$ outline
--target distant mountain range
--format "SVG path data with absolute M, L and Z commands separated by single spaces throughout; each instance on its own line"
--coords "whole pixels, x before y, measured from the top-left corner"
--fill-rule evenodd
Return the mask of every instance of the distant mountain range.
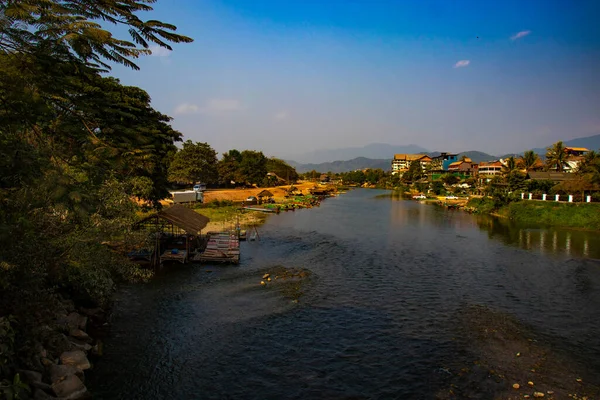
M 339 161 L 325 162 L 314 162 L 304 163 L 288 160 L 286 161 L 300 173 L 308 172 L 314 170 L 321 172 L 332 172 L 336 173 L 368 168 L 390 170 L 393 154 L 427 154 L 432 157 L 439 155 L 438 151 L 432 152 L 417 145 L 410 145 L 404 146 L 375 143 L 362 147 L 321 150 L 303 154 L 301 160 L 312 159 L 321 160 L 326 159 Z M 564 141 L 565 146 L 574 147 L 584 147 L 594 151 L 600 149 L 600 134 L 596 135 Z M 511 156 L 519 156 L 523 153 L 508 154 L 500 156 L 491 155 L 483 152 L 473 150 L 459 153 L 458 159 L 464 155 L 470 158 L 475 162 L 490 161 Z M 550 144 L 545 147 L 536 148 L 532 149 L 543 158 L 546 152 L 546 148 L 552 146 Z
M 391 157 L 395 154 L 407 153 L 408 154 L 426 153 L 430 151 L 415 144 L 405 145 L 393 145 L 381 143 L 373 143 L 362 147 L 352 147 L 333 149 L 323 149 L 301 154 L 291 155 L 285 158 L 296 160 L 299 163 L 319 163 L 330 162 L 334 160 L 351 160 L 356 158 L 385 159 Z

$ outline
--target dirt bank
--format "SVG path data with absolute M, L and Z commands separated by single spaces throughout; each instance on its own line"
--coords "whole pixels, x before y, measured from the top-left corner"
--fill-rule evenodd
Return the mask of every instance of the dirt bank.
M 221 201 L 226 200 L 234 201 L 236 202 L 243 201 L 250 196 L 257 196 L 257 194 L 266 189 L 272 193 L 276 200 L 283 199 L 291 185 L 286 185 L 282 186 L 263 188 L 241 189 L 212 189 L 204 192 L 204 202 L 207 203 L 217 200 Z M 306 182 L 302 181 L 293 185 L 304 193 L 302 194 L 308 194 L 308 189 L 312 188 L 317 184 L 314 182 Z

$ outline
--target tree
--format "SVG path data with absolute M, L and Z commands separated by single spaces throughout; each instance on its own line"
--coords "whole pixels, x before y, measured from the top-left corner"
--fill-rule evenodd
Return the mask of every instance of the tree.
M 219 176 L 219 183 L 223 185 L 229 186 L 233 182 L 237 182 L 241 180 L 239 172 L 240 164 L 242 158 L 241 154 L 238 150 L 234 149 L 223 154 L 222 159 L 218 163 L 217 167 Z
M 425 176 L 423 169 L 420 162 L 418 161 L 412 161 L 409 166 L 409 169 L 402 176 L 402 181 L 407 182 L 413 182 L 418 180 Z
M 578 173 L 583 176 L 586 180 L 592 184 L 600 184 L 600 153 L 595 151 L 589 151 L 584 158 L 578 167 Z
M 296 182 L 298 178 L 298 174 L 294 168 L 288 164 L 283 160 L 273 157 L 267 159 L 266 164 L 267 171 L 270 173 L 274 173 L 280 178 L 286 180 L 287 183 L 291 183 Z
M 460 178 L 452 174 L 444 174 L 440 179 L 444 184 L 450 186 L 455 184 L 459 182 L 460 180 Z
M 199 142 L 194 144 L 191 140 L 187 140 L 183 145 L 182 149 L 176 153 L 169 168 L 169 180 L 174 181 L 191 183 L 198 182 L 203 182 L 209 184 L 217 183 L 218 179 L 217 162 L 217 154 L 208 143 Z
M 239 172 L 240 180 L 252 184 L 261 184 L 266 176 L 267 172 L 268 172 L 266 167 L 267 159 L 262 152 L 249 150 L 245 150 L 241 152 L 241 160 L 239 166 Z
M 558 172 L 562 172 L 566 164 L 567 166 L 567 155 L 565 147 L 562 141 L 559 141 L 547 149 L 546 158 L 546 164 L 549 169 L 554 169 Z
M 521 167 L 525 169 L 527 173 L 528 172 L 536 165 L 539 160 L 539 158 L 537 154 L 532 150 L 527 150 L 529 151 L 525 151 L 523 157 L 520 161 L 521 161 Z
M 177 28 L 173 25 L 154 20 L 142 21 L 135 13 L 152 10 L 151 4 L 156 0 L 105 0 L 101 1 L 87 0 L 74 1 L 58 0 L 7 0 L 0 3 L 0 51 L 7 53 L 19 53 L 40 56 L 39 49 L 50 49 L 64 61 L 79 61 L 92 68 L 111 68 L 103 60 L 119 63 L 135 69 L 140 69 L 131 60 L 143 55 L 151 54 L 150 43 L 172 51 L 170 43 L 188 43 L 193 41 L 191 38 L 173 33 Z M 134 42 L 118 39 L 96 21 L 107 23 L 127 29 Z
M 518 170 L 517 163 L 517 162 L 514 156 L 511 156 L 506 159 L 506 161 L 502 167 L 504 175 L 508 175 L 514 171 Z

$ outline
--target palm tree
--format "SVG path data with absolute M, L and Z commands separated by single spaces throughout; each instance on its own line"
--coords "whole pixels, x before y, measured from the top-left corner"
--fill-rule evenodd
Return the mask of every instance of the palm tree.
M 530 151 L 525 151 L 525 152 L 522 159 L 521 160 L 521 166 L 528 172 L 535 166 L 539 159 L 538 155 L 532 150 L 528 150 Z
M 593 183 L 600 183 L 600 153 L 595 151 L 589 151 L 585 156 L 584 160 L 579 164 L 577 172 L 583 175 L 589 182 Z
M 517 162 L 514 156 L 509 156 L 506 160 L 502 168 L 503 168 L 503 172 L 506 176 L 507 175 L 516 170 L 517 170 Z
M 567 165 L 567 154 L 565 150 L 565 147 L 562 141 L 558 141 L 551 147 L 547 148 L 546 159 L 546 164 L 549 169 L 556 169 L 557 172 L 562 172 L 565 165 Z

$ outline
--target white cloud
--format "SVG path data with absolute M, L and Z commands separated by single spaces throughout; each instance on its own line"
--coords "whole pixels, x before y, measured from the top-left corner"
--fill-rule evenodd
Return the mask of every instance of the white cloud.
M 524 30 L 526 31 L 521 31 L 510 37 L 511 40 L 516 40 L 524 37 L 530 34 L 532 32 L 529 30 Z
M 197 113 L 200 109 L 200 107 L 194 104 L 184 103 L 182 103 L 175 108 L 175 114 L 190 114 Z
M 226 112 L 237 111 L 241 109 L 241 104 L 238 100 L 232 99 L 212 99 L 207 102 L 205 107 L 201 110 L 206 113 L 219 113 Z
M 200 113 L 213 115 L 237 111 L 242 109 L 242 105 L 238 100 L 232 99 L 211 99 L 201 106 L 189 103 L 182 103 L 175 108 L 175 114 L 193 114 Z
M 166 57 L 170 56 L 171 52 L 171 51 L 163 47 L 157 45 L 153 45 L 149 47 L 149 49 L 152 53 L 150 54 L 153 56 L 162 57 Z
M 468 66 L 470 64 L 470 60 L 459 60 L 454 66 L 454 68 L 459 68 Z
M 289 117 L 289 113 L 286 111 L 280 111 L 273 116 L 274 120 L 281 121 L 286 119 Z

